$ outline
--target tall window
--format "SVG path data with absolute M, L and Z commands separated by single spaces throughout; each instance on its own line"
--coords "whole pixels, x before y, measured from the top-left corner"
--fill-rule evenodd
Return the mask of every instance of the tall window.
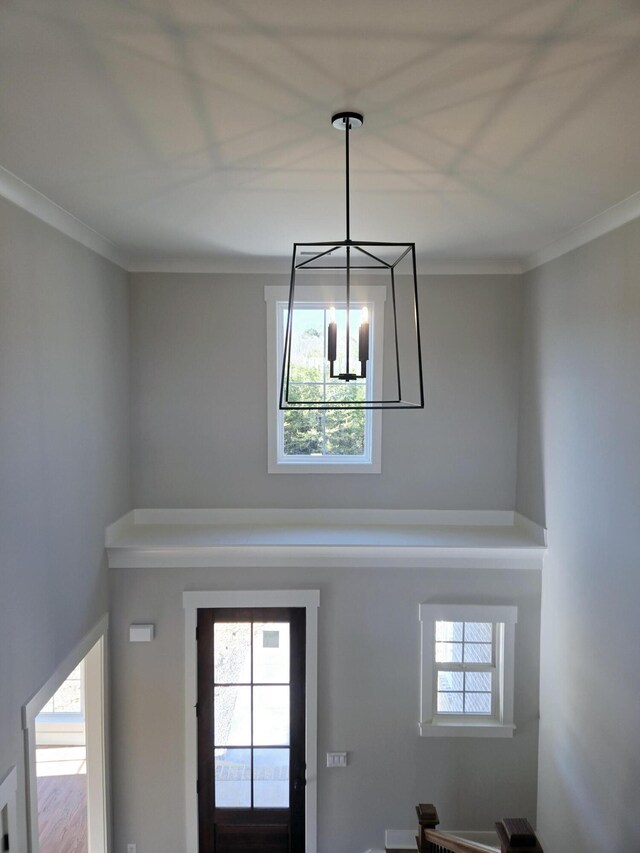
M 380 412 L 373 410 L 279 410 L 278 399 L 288 310 L 287 289 L 268 287 L 264 291 L 268 306 L 269 356 L 269 471 L 295 473 L 363 472 L 376 473 L 380 471 Z M 302 401 L 332 399 L 339 401 L 362 400 L 373 397 L 375 382 L 380 382 L 384 297 L 375 286 L 360 289 L 360 298 L 352 300 L 349 318 L 351 351 L 358 352 L 358 332 L 363 306 L 368 310 L 371 331 L 368 378 L 349 382 L 331 378 L 327 358 L 327 332 L 330 308 L 334 307 L 338 341 L 345 340 L 347 307 L 336 301 L 333 294 L 344 297 L 338 288 L 304 288 L 306 304 L 296 305 L 292 338 L 290 399 Z M 339 346 L 335 372 L 344 371 L 346 365 L 340 363 L 341 352 Z
M 281 413 L 279 420 L 279 446 L 282 456 L 292 459 L 311 457 L 336 458 L 349 457 L 353 460 L 370 461 L 371 415 L 367 410 L 290 410 Z M 370 378 L 348 382 L 330 378 L 327 357 L 327 328 L 330 309 L 326 306 L 297 308 L 294 313 L 293 342 L 291 358 L 290 395 L 293 401 L 311 401 L 325 398 L 338 401 L 365 400 L 370 394 Z M 357 352 L 357 336 L 360 317 L 360 306 L 350 309 L 350 333 L 352 352 Z M 346 332 L 346 308 L 336 307 L 335 314 L 339 339 L 343 339 Z M 286 305 L 280 305 L 279 342 L 279 354 L 282 353 L 288 310 Z

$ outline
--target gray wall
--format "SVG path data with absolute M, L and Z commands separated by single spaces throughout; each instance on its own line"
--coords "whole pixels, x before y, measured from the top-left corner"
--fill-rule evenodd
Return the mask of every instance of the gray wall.
M 130 508 L 128 385 L 129 359 L 128 296 L 125 272 L 0 198 L 0 778 L 13 763 L 19 766 L 20 832 L 25 833 L 23 747 L 20 708 L 37 691 L 107 607 L 107 580 L 103 546 L 105 525 Z
M 421 311 L 425 334 L 426 408 L 423 412 L 385 412 L 383 416 L 382 475 L 267 474 L 266 312 L 263 285 L 287 283 L 279 276 L 136 274 L 132 276 L 132 415 L 134 504 L 139 507 L 309 507 L 337 506 L 448 509 L 513 509 L 515 500 L 521 296 L 518 276 L 432 276 L 421 278 Z
M 538 825 L 548 853 L 612 853 L 640 849 L 637 797 L 640 790 L 640 665 L 640 574 L 638 562 L 638 524 L 640 509 L 640 220 L 629 224 L 531 273 L 527 276 L 518 494 L 518 510 L 548 525 L 550 547 L 543 574 L 541 672 L 541 704 Z
M 314 569 L 118 570 L 111 571 L 113 682 L 113 764 L 116 852 L 126 849 L 126 842 L 137 842 L 139 853 L 174 853 L 184 849 L 184 615 L 181 592 L 186 589 L 319 588 L 322 594 L 319 615 L 319 853 L 357 853 L 383 845 L 385 828 L 416 828 L 415 804 L 429 800 L 438 804 L 444 825 L 455 828 L 492 829 L 492 821 L 504 815 L 535 815 L 537 765 L 540 572 L 483 570 L 377 570 L 347 568 Z M 420 634 L 418 603 L 431 600 L 512 603 L 519 605 L 515 665 L 515 721 L 519 729 L 513 739 L 422 738 L 418 735 Z M 133 622 L 155 622 L 158 636 L 151 644 L 128 644 L 128 626 Z M 348 750 L 351 764 L 344 770 L 327 770 L 322 764 L 327 750 Z

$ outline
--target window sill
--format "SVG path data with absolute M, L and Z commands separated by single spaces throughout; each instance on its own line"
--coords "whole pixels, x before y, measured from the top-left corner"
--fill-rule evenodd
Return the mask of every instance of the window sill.
M 463 721 L 457 722 L 430 722 L 421 722 L 419 726 L 421 737 L 473 737 L 496 738 L 511 738 L 516 728 L 514 724 L 499 723 L 495 721 L 479 722 L 475 721 L 471 723 Z
M 270 462 L 268 466 L 268 473 L 283 474 L 297 473 L 302 474 L 381 474 L 381 466 L 379 462 L 336 462 L 312 461 L 306 462 L 294 461 L 290 462 L 281 461 L 279 462 Z

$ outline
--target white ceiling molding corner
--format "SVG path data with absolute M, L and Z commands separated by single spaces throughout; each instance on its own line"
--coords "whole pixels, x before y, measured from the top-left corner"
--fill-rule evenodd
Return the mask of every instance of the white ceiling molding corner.
M 522 274 L 523 270 L 522 260 L 518 258 L 483 258 L 455 259 L 431 259 L 423 261 L 418 260 L 418 275 L 517 275 Z
M 11 172 L 0 165 L 0 195 L 17 206 L 89 249 L 131 273 L 220 274 L 276 274 L 289 275 L 289 258 L 250 256 L 230 257 L 130 257 L 111 241 Z M 640 217 L 640 190 L 574 228 L 563 233 L 558 239 L 523 258 L 438 258 L 418 260 L 418 275 L 521 275 L 558 258 Z
M 188 273 L 209 274 L 279 274 L 287 276 L 290 274 L 290 258 L 269 257 L 207 258 L 197 258 L 175 257 L 159 258 L 132 258 L 127 271 L 134 273 L 169 273 L 184 274 Z M 519 258 L 480 258 L 458 259 L 418 259 L 418 275 L 517 275 L 523 273 L 523 264 Z
M 150 257 L 133 257 L 128 266 L 128 272 L 133 273 L 211 274 L 280 274 L 286 276 L 290 275 L 291 258 L 251 256 L 223 257 Z
M 558 239 L 533 253 L 523 260 L 523 272 L 527 272 L 558 258 L 640 217 L 640 191 L 639 191 L 591 218 L 574 228 L 562 234 Z
M 0 195 L 9 201 L 82 245 L 126 270 L 128 266 L 128 258 L 117 246 L 56 203 L 5 168 L 0 165 Z

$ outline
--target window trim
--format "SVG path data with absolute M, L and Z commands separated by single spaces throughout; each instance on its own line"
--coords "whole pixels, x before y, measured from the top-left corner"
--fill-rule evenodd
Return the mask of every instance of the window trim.
M 326 457 L 295 458 L 292 462 L 283 459 L 279 452 L 280 426 L 284 413 L 278 407 L 281 361 L 279 357 L 279 337 L 281 330 L 279 307 L 288 303 L 289 287 L 268 285 L 264 289 L 264 297 L 267 304 L 267 347 L 268 473 L 293 473 L 316 474 L 343 473 L 381 474 L 381 438 L 382 412 L 378 410 L 365 410 L 369 421 L 371 458 L 358 461 L 348 457 L 336 457 L 328 461 Z M 386 290 L 385 285 L 362 284 L 351 286 L 353 302 L 365 302 L 373 305 L 373 339 L 372 343 L 373 361 L 372 369 L 373 385 L 372 394 L 379 397 L 382 393 L 382 355 Z M 307 302 L 311 305 L 342 301 L 344 289 L 333 277 L 323 277 L 322 282 L 313 286 L 306 286 L 296 291 L 296 302 Z
M 421 630 L 421 699 L 419 728 L 421 736 L 504 737 L 512 737 L 515 729 L 513 715 L 515 626 L 517 622 L 517 607 L 497 605 L 429 604 L 420 604 L 419 611 Z M 445 715 L 436 713 L 437 692 L 436 688 L 437 668 L 435 658 L 435 625 L 436 621 L 465 622 L 490 622 L 494 624 L 495 660 L 495 686 L 498 698 L 492 702 L 494 712 L 491 717 L 483 715 Z

